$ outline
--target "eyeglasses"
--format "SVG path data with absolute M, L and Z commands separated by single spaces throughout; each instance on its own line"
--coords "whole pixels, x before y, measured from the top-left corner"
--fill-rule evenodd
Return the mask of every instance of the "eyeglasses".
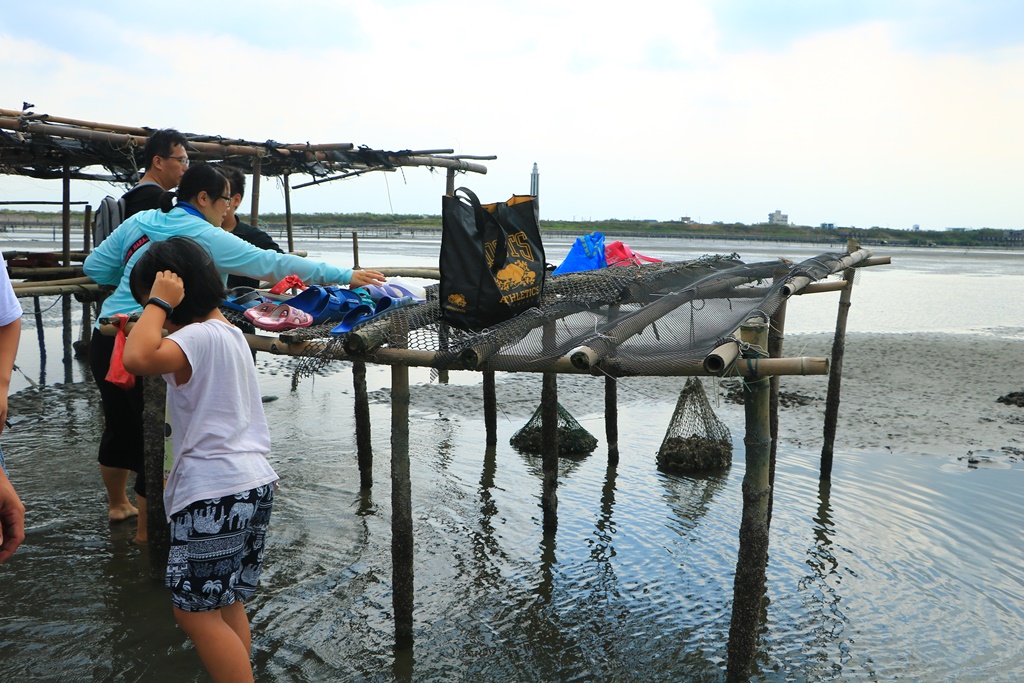
M 179 155 L 175 156 L 164 156 L 161 158 L 173 159 L 179 162 L 183 166 L 188 167 L 190 163 L 189 158 L 185 155 Z
M 228 196 L 220 196 L 219 199 L 221 199 L 229 203 L 231 202 L 232 197 Z

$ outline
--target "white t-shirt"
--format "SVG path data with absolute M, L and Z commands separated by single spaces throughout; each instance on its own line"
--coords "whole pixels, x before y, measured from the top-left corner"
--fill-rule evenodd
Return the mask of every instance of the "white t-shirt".
M 0 254 L 0 327 L 5 326 L 12 323 L 23 316 L 23 310 L 20 303 L 13 290 L 8 274 L 5 262 Z
M 191 364 L 192 374 L 188 382 L 178 386 L 172 373 L 165 375 L 174 460 L 164 491 L 165 510 L 168 517 L 193 502 L 230 495 L 273 482 L 279 478 L 265 458 L 270 450 L 270 438 L 251 352 L 241 331 L 231 325 L 215 320 L 187 325 L 167 337 L 182 349 Z

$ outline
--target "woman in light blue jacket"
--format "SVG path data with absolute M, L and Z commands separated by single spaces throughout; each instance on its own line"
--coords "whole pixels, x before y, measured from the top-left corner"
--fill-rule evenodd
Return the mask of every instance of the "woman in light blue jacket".
M 138 312 L 141 308 L 132 295 L 129 282 L 131 270 L 150 242 L 161 241 L 173 236 L 187 236 L 208 249 L 217 268 L 223 275 L 236 274 L 276 282 L 293 273 L 309 284 L 350 284 L 354 287 L 383 284 L 384 276 L 379 271 L 342 268 L 292 255 L 259 249 L 220 228 L 220 224 L 227 212 L 231 194 L 227 178 L 208 164 L 195 164 L 183 176 L 176 192 L 168 192 L 163 195 L 160 209 L 140 212 L 127 219 L 85 259 L 84 273 L 99 284 L 116 285 L 116 289 L 102 304 L 99 318 Z M 115 338 L 94 333 L 89 350 L 91 370 L 100 391 L 105 421 L 98 457 L 102 477 L 107 491 L 110 521 L 118 521 L 139 515 L 139 526 L 135 540 L 139 543 L 146 543 L 145 482 L 143 471 L 142 391 L 140 382 L 132 389 L 126 390 L 106 381 Z M 128 499 L 126 489 L 129 470 L 136 472 L 137 509 Z

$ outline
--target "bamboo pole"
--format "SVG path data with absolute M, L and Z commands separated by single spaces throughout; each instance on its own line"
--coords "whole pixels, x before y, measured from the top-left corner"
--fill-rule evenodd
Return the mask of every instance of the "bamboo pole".
M 761 607 L 765 591 L 765 581 L 769 542 L 768 521 L 768 503 L 770 494 L 769 465 L 770 443 L 769 405 L 770 383 L 768 377 L 761 376 L 744 381 L 744 404 L 746 435 L 744 439 L 746 466 L 742 487 L 743 507 L 739 538 L 739 546 L 734 586 L 734 597 L 727 651 L 727 681 L 736 683 L 749 681 L 757 650 L 757 635 L 760 627 Z M 767 325 L 762 323 L 755 325 L 744 325 L 741 329 L 741 337 L 744 342 L 763 349 L 767 346 Z M 746 350 L 744 356 L 757 352 Z
M 286 228 L 288 247 L 289 252 L 294 251 L 294 240 L 292 216 L 289 181 L 290 183 L 290 173 L 283 173 L 283 181 L 285 205 L 286 223 Z
M 610 471 L 614 473 L 614 467 L 618 462 L 619 458 L 618 437 L 617 384 L 617 379 L 610 377 L 605 377 L 605 427 Z M 612 319 L 617 317 L 619 309 L 617 305 L 609 306 L 607 318 Z
M 491 371 L 482 372 L 485 433 L 485 445 L 489 447 L 495 446 L 497 442 L 497 412 L 496 389 L 495 373 Z
M 861 248 L 856 248 L 840 259 L 840 267 L 832 272 L 836 272 L 840 269 L 844 270 L 853 266 L 871 257 L 871 251 Z M 791 296 L 801 289 L 807 286 L 813 281 L 810 277 L 801 275 L 789 278 L 788 282 L 783 286 L 782 291 L 783 296 L 787 298 Z
M 851 268 L 844 273 L 845 289 L 841 292 L 831 358 L 832 359 L 827 392 L 820 471 L 820 479 L 830 479 L 833 463 L 833 450 L 840 400 L 842 367 L 845 351 L 845 337 L 848 313 L 851 306 L 851 300 L 855 271 Z
M 88 252 L 92 249 L 91 248 L 92 206 L 87 204 L 84 209 L 83 232 L 83 251 Z M 69 251 L 69 257 L 71 256 Z
M 609 467 L 613 468 L 619 462 L 618 428 L 617 397 L 617 380 L 612 377 L 605 377 L 605 420 Z
M 164 479 L 166 400 L 166 383 L 160 375 L 138 379 L 144 382 L 143 391 L 144 467 L 146 486 L 147 528 L 151 574 L 155 578 L 162 578 L 166 570 L 170 541 L 170 532 L 166 517 L 163 499 Z
M 738 342 L 733 339 L 718 346 L 709 353 L 703 360 L 703 368 L 709 375 L 722 376 L 732 366 L 739 354 L 740 347 Z
M 769 407 L 770 435 L 771 439 L 769 471 L 769 479 L 770 489 L 768 505 L 768 523 L 770 527 L 772 515 L 774 498 L 774 486 L 776 470 L 779 422 L 779 398 L 781 379 L 780 375 L 772 375 L 770 381 Z M 780 358 L 783 352 L 785 327 L 787 307 L 787 300 L 783 299 L 769 321 L 767 348 L 769 357 Z M 780 274 L 776 277 L 782 278 L 785 274 Z
M 72 371 L 73 349 L 72 338 L 71 299 L 69 294 L 61 294 L 62 316 L 62 346 L 63 356 L 64 378 L 65 383 L 70 385 L 73 380 Z
M 50 271 L 55 271 L 54 274 L 60 274 L 64 273 L 73 274 L 77 271 L 80 274 L 73 277 L 54 280 L 38 281 L 12 282 L 12 286 L 15 290 L 24 289 L 29 289 L 41 287 L 75 285 L 83 285 L 94 284 L 91 278 L 80 275 L 82 268 L 69 268 L 59 267 L 44 269 Z M 14 273 L 30 269 L 20 268 L 12 268 L 10 274 L 12 278 L 17 277 L 26 277 L 23 275 L 16 275 Z
M 250 224 L 254 227 L 258 226 L 260 184 L 262 169 L 262 158 L 258 156 L 252 161 L 252 173 L 253 177 L 251 197 L 250 218 Z
M 359 240 L 357 231 L 352 231 L 353 259 L 353 269 L 359 269 Z M 384 273 L 385 276 L 389 276 L 389 273 Z
M 410 400 L 408 367 L 397 365 L 392 367 L 392 433 L 391 437 L 392 517 L 393 608 L 395 616 L 395 638 L 397 649 L 411 649 L 413 644 L 414 553 L 409 448 L 409 408 Z
M 24 123 L 16 118 L 0 117 L 0 129 L 4 129 L 37 135 L 53 137 L 94 141 L 108 144 L 115 148 L 144 147 L 152 131 L 148 131 L 144 134 L 135 134 L 102 130 L 90 127 L 55 125 L 29 121 Z M 230 156 L 261 157 L 267 154 L 266 146 L 260 143 L 245 141 L 238 141 L 234 144 L 188 139 L 189 148 L 202 155 L 218 158 Z M 329 161 L 333 158 L 325 151 L 309 151 L 282 146 L 274 149 L 282 155 L 299 155 L 306 161 Z M 417 163 L 407 165 L 445 165 L 449 160 L 441 158 L 435 164 Z M 426 159 L 438 159 L 433 156 Z
M 62 235 L 63 257 L 63 265 L 66 267 L 70 266 L 71 259 L 70 236 L 71 227 L 70 196 L 71 169 L 69 165 L 65 164 L 63 168 L 62 189 L 63 198 L 62 217 Z
M 546 531 L 553 532 L 557 527 L 557 495 L 559 445 L 558 420 L 557 374 L 549 371 L 542 373 L 541 415 L 542 457 L 543 481 L 542 494 L 543 526 Z M 543 334 L 544 347 L 549 347 L 555 343 L 555 330 L 553 325 L 546 325 Z
M 23 286 L 13 288 L 17 297 L 35 297 L 69 293 L 70 294 L 80 293 L 84 294 L 88 293 L 92 294 L 100 292 L 101 286 L 96 284 L 70 284 L 66 285 L 57 285 Z
M 589 369 L 604 361 L 617 347 L 675 309 L 697 298 L 711 298 L 736 286 L 751 281 L 747 275 L 741 275 L 724 277 L 719 273 L 713 273 L 684 290 L 663 296 L 657 301 L 596 330 L 591 339 L 574 349 L 568 354 L 572 363 L 581 369 Z M 701 284 L 708 284 L 703 289 Z
M 366 378 L 366 363 L 362 361 L 352 361 L 352 372 L 354 388 L 354 411 L 356 434 L 357 458 L 360 475 L 360 487 L 365 490 L 371 488 L 373 483 L 372 468 L 373 457 L 371 423 Z

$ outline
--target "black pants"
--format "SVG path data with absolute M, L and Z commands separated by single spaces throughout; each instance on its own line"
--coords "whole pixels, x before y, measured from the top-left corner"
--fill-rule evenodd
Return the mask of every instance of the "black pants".
M 143 417 L 143 401 L 142 380 L 138 380 L 132 389 L 126 390 L 105 380 L 108 371 L 116 337 L 103 335 L 94 329 L 89 348 L 89 362 L 94 379 L 99 389 L 105 424 L 100 444 L 98 460 L 101 465 L 131 470 L 137 473 L 134 489 L 138 495 L 145 497 Z

